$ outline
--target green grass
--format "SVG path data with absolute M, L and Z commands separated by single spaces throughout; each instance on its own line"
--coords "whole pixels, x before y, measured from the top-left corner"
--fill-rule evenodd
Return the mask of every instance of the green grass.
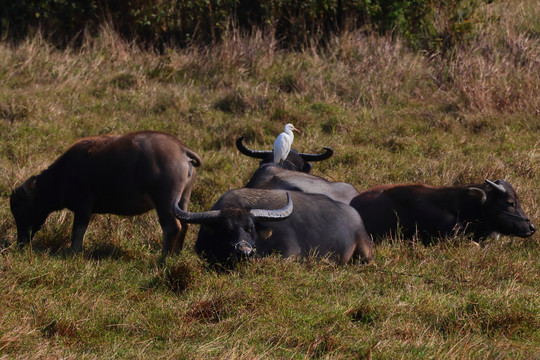
M 477 359 L 528 359 L 540 357 L 540 244 L 538 235 L 525 239 L 502 237 L 481 248 L 462 237 L 431 246 L 389 239 L 375 248 L 375 265 L 339 267 L 326 260 L 286 261 L 272 257 L 241 265 L 229 273 L 210 270 L 192 251 L 199 226 L 191 225 L 183 252 L 158 267 L 162 235 L 154 212 L 135 218 L 96 216 L 89 226 L 81 256 L 68 255 L 72 216 L 69 212 L 53 213 L 28 250 L 16 251 L 16 228 L 9 209 L 9 192 L 28 177 L 41 171 L 78 138 L 90 135 L 149 129 L 174 133 L 203 158 L 192 197 L 191 211 L 207 210 L 228 189 L 242 187 L 259 163 L 240 154 L 233 145 L 237 137 L 246 134 L 249 147 L 268 150 L 287 121 L 302 129 L 293 146 L 303 152 L 317 152 L 330 145 L 336 152 L 333 158 L 315 165 L 313 173 L 335 181 L 348 181 L 361 190 L 380 183 L 418 181 L 440 186 L 506 178 L 518 191 L 525 211 L 537 226 L 540 222 L 540 152 L 540 66 L 536 2 L 523 0 L 508 7 L 497 1 L 480 12 L 486 19 L 477 39 L 448 58 L 411 53 L 400 40 L 349 33 L 335 39 L 328 48 L 291 52 L 281 51 L 269 37 L 231 35 L 223 43 L 207 48 L 171 49 L 163 54 L 144 52 L 104 30 L 99 39 L 89 39 L 81 49 L 59 51 L 38 37 L 14 47 L 0 42 L 0 340 L 0 358 L 187 358 L 270 359 L 278 358 Z

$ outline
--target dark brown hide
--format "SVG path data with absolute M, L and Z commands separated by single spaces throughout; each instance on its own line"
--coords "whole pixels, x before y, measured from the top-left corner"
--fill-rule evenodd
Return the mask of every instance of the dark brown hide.
M 82 241 L 90 219 L 90 215 L 96 213 L 108 213 L 122 215 L 138 215 L 155 208 L 163 231 L 163 256 L 182 248 L 188 224 L 180 224 L 173 215 L 173 204 L 178 195 L 181 209 L 187 209 L 196 173 L 196 169 L 201 163 L 200 157 L 176 138 L 166 133 L 146 131 L 119 136 L 100 136 L 84 138 L 75 143 L 51 165 L 39 175 L 31 177 L 22 185 L 14 190 L 10 198 L 11 208 L 17 225 L 19 245 L 24 246 L 39 229 L 51 212 L 66 208 L 74 212 L 74 219 L 71 243 L 72 250 L 79 253 L 82 249 Z
M 404 237 L 409 238 L 417 233 L 424 242 L 429 242 L 434 237 L 448 236 L 460 232 L 473 235 L 476 240 L 496 233 L 526 237 L 532 235 L 536 230 L 521 208 L 518 197 L 511 184 L 501 179 L 492 184 L 489 180 L 482 184 L 453 187 L 435 187 L 423 184 L 397 184 L 377 186 L 362 193 L 351 201 L 351 206 L 357 210 L 363 219 L 367 232 L 375 237 L 385 236 L 397 233 L 399 229 Z

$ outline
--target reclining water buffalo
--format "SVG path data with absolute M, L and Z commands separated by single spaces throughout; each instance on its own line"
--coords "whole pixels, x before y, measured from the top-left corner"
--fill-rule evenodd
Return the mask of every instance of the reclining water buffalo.
M 333 154 L 333 149 L 324 146 L 325 152 L 321 154 L 315 154 L 299 153 L 296 149 L 291 149 L 285 161 L 283 162 L 282 167 L 285 169 L 309 173 L 312 168 L 312 164 L 308 161 L 322 161 L 330 158 Z M 274 162 L 273 154 L 272 150 L 263 151 L 259 150 L 253 150 L 246 147 L 243 143 L 244 137 L 239 137 L 236 142 L 236 146 L 241 153 L 250 157 L 261 159 L 260 163 L 261 167 L 262 165 Z
M 83 239 L 92 213 L 109 213 L 121 215 L 138 215 L 155 208 L 157 212 L 163 233 L 163 256 L 182 248 L 188 223 L 179 224 L 173 213 L 173 203 L 178 196 L 180 208 L 187 209 L 197 168 L 201 163 L 199 156 L 171 135 L 159 132 L 144 131 L 120 136 L 100 136 L 84 138 L 76 142 L 51 165 L 37 176 L 32 176 L 12 192 L 10 200 L 11 209 L 17 225 L 18 243 L 21 247 L 27 244 L 44 223 L 49 214 L 54 211 L 66 208 L 74 212 L 74 219 L 71 240 L 71 249 L 75 252 L 81 252 Z
M 355 210 L 348 205 L 334 201 L 323 195 L 274 190 L 247 189 L 243 188 L 230 191 L 224 194 L 209 211 L 198 213 L 186 212 L 175 205 L 175 214 L 180 221 L 202 224 L 195 246 L 196 253 L 212 262 L 225 265 L 233 263 L 240 258 L 256 255 L 263 256 L 278 253 L 285 257 L 328 256 L 341 264 L 357 258 L 369 263 L 372 259 L 372 242 L 365 230 L 361 218 Z
M 245 187 L 247 188 L 270 189 L 279 189 L 284 190 L 299 191 L 307 193 L 322 194 L 327 196 L 334 200 L 348 204 L 356 196 L 360 193 L 350 184 L 342 182 L 331 182 L 317 176 L 301 172 L 284 169 L 273 164 L 262 164 L 255 172 L 250 180 Z
M 458 187 L 434 187 L 423 184 L 405 184 L 377 186 L 360 194 L 351 201 L 351 206 L 357 210 L 363 219 L 367 232 L 374 237 L 384 236 L 397 233 L 399 228 L 404 237 L 409 238 L 417 234 L 424 243 L 430 242 L 433 238 L 448 236 L 458 233 L 470 235 L 476 240 L 500 234 L 527 237 L 532 235 L 536 230 L 522 209 L 517 195 L 511 184 L 504 180 L 491 181 L 486 179 L 485 183 Z

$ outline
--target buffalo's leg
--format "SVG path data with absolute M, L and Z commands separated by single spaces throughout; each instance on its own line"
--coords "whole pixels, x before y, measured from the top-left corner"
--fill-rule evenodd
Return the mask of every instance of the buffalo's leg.
M 173 253 L 176 253 L 182 250 L 186 233 L 187 232 L 188 224 L 184 222 L 180 222 L 174 215 L 173 210 L 173 206 L 176 196 L 173 199 L 162 197 L 156 201 L 156 210 L 163 233 L 163 240 L 162 259 Z M 182 210 L 187 210 L 191 191 L 184 190 L 178 204 Z
M 175 244 L 174 242 L 172 251 L 176 253 L 182 250 L 184 243 L 184 242 L 188 227 L 188 223 L 184 222 L 179 222 L 180 224 L 180 230 L 176 239 Z
M 162 246 L 162 258 L 164 258 L 172 253 L 178 246 L 178 238 L 181 231 L 180 224 L 173 213 L 173 204 L 174 200 L 161 198 L 163 199 L 156 201 L 156 210 L 161 228 L 163 233 Z
M 174 251 L 177 251 L 178 245 L 178 238 L 181 231 L 179 221 L 177 220 L 171 215 L 164 218 L 164 216 L 159 216 L 160 223 L 163 233 L 163 240 L 162 257 L 165 257 L 169 255 Z
M 180 220 L 180 231 L 178 235 L 175 243 L 173 247 L 173 252 L 179 252 L 183 247 L 184 242 L 188 227 L 188 223 Z M 181 197 L 178 205 L 182 210 L 187 211 L 190 199 L 191 191 L 191 187 L 187 186 L 184 190 Z
M 73 224 L 71 240 L 71 250 L 76 253 L 81 253 L 82 249 L 83 238 L 88 226 L 90 219 L 90 214 L 76 212 L 74 216 L 74 220 Z

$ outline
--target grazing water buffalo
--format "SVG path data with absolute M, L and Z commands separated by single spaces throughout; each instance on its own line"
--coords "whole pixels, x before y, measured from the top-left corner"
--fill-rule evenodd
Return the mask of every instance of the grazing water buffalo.
M 202 224 L 195 247 L 197 253 L 212 262 L 223 264 L 229 264 L 240 258 L 254 255 L 265 256 L 275 253 L 281 254 L 284 258 L 293 257 L 304 257 L 314 254 L 321 256 L 329 256 L 340 264 L 345 263 L 357 257 L 366 262 L 372 261 L 372 242 L 365 230 L 361 218 L 355 210 L 348 205 L 334 201 L 323 195 L 302 193 L 293 191 L 250 189 L 243 188 L 230 191 L 224 194 L 209 211 L 198 213 L 186 212 L 175 205 L 175 215 L 182 221 Z
M 11 210 L 16 221 L 19 245 L 24 247 L 41 227 L 51 212 L 66 208 L 74 212 L 74 220 L 71 241 L 71 249 L 76 252 L 81 252 L 83 238 L 92 213 L 109 213 L 121 215 L 138 215 L 155 208 L 157 212 L 163 233 L 163 256 L 182 248 L 188 223 L 179 224 L 173 213 L 173 203 L 178 196 L 180 208 L 187 209 L 197 168 L 201 163 L 199 156 L 171 135 L 159 132 L 144 131 L 120 136 L 100 136 L 84 138 L 76 142 L 52 164 L 37 176 L 32 176 L 12 192 L 10 200 Z
M 486 179 L 485 183 L 458 187 L 434 187 L 423 184 L 405 184 L 377 186 L 360 194 L 351 201 L 351 206 L 357 210 L 363 219 L 368 233 L 374 237 L 395 234 L 399 226 L 404 237 L 411 237 L 416 234 L 426 243 L 434 237 L 453 235 L 457 232 L 472 235 L 475 240 L 500 234 L 527 237 L 532 235 L 536 230 L 522 209 L 517 195 L 511 184 L 504 180 L 491 181 Z
M 272 189 L 279 189 L 284 190 L 299 191 L 307 193 L 322 194 L 327 196 L 334 200 L 348 204 L 356 196 L 360 193 L 350 184 L 342 182 L 331 182 L 317 176 L 301 172 L 283 169 L 273 164 L 263 164 L 257 169 L 248 183 L 245 188 Z
M 283 161 L 282 167 L 285 169 L 309 173 L 312 168 L 312 164 L 308 161 L 322 161 L 330 158 L 333 154 L 333 149 L 324 146 L 325 152 L 321 154 L 315 154 L 299 153 L 296 149 L 291 149 L 285 161 Z M 260 165 L 266 164 L 274 162 L 273 151 L 271 150 L 266 151 L 254 150 L 247 148 L 243 143 L 244 137 L 239 137 L 236 142 L 236 146 L 241 153 L 250 157 L 261 159 Z

